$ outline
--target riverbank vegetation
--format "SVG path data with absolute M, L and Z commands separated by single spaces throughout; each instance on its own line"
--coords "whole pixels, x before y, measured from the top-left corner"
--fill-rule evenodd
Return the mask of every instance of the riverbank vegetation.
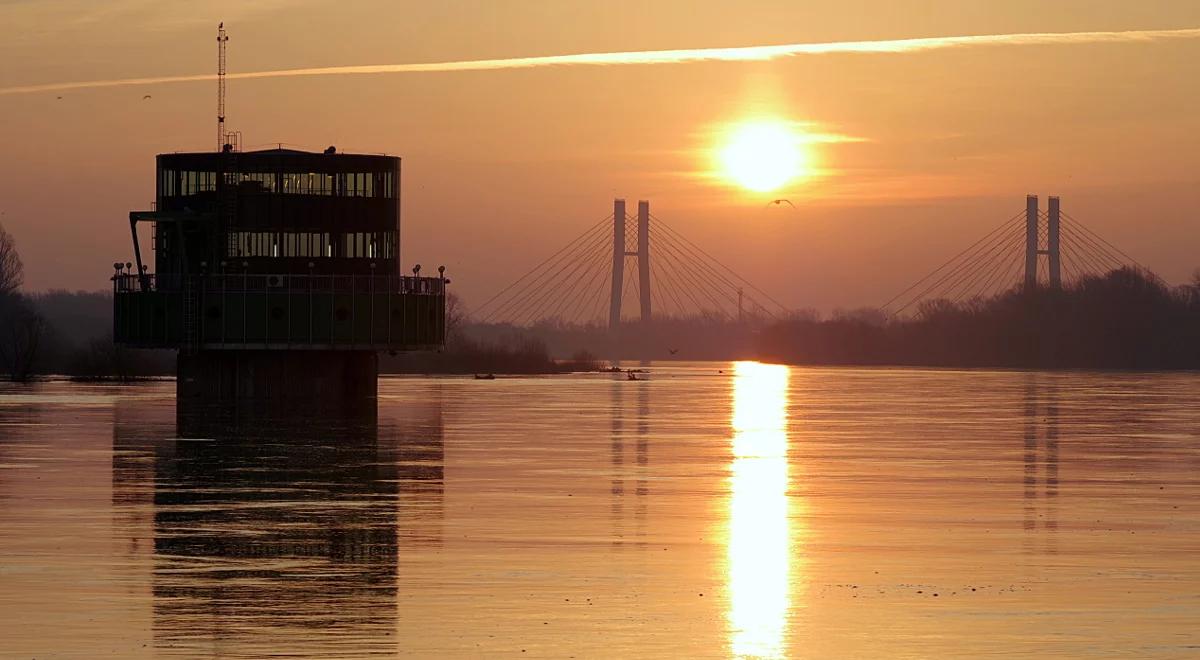
M 1171 287 L 1147 272 L 1124 267 L 1096 277 L 1086 277 L 1058 291 L 1042 288 L 1027 292 L 1015 289 L 991 298 L 956 302 L 943 300 L 927 301 L 913 317 L 889 320 L 874 312 L 844 315 L 830 320 L 788 320 L 764 328 L 756 342 L 756 354 L 762 359 L 799 364 L 1030 368 L 1157 369 L 1200 369 L 1200 276 L 1190 285 Z

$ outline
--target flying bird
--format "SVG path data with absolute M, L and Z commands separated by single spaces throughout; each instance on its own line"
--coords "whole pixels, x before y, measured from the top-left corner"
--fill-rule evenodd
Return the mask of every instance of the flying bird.
M 58 96 L 57 95 L 56 100 L 62 100 L 63 98 L 63 96 Z
M 790 207 L 795 208 L 795 206 L 790 200 L 786 199 L 776 199 L 768 202 L 764 207 L 775 206 L 781 206 L 786 203 Z
M 152 96 L 147 94 L 142 97 L 144 101 L 152 98 Z
M 675 355 L 678 351 L 680 349 L 675 348 L 675 349 L 668 348 L 669 354 L 671 355 Z

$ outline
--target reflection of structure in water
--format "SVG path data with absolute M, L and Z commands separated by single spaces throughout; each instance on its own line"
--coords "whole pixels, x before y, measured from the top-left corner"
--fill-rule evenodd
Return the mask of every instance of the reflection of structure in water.
M 152 447 L 153 588 L 155 644 L 176 649 L 255 656 L 278 653 L 322 654 L 336 650 L 354 656 L 395 652 L 397 558 L 400 547 L 441 542 L 443 454 L 440 400 L 433 404 L 405 408 L 405 425 L 377 424 L 375 408 L 334 417 L 291 410 L 267 414 L 202 408 L 178 413 L 178 440 L 158 440 Z M 122 468 L 122 475 L 140 475 L 140 470 Z M 124 487 L 123 492 L 135 496 L 138 488 Z
M 646 502 L 649 491 L 646 473 L 648 465 L 649 403 L 649 382 L 645 380 L 635 383 L 628 383 L 624 378 L 614 379 L 610 386 L 611 424 L 611 462 L 612 476 L 610 492 L 612 496 L 611 513 L 613 528 L 613 545 L 621 548 L 625 544 L 626 530 L 625 509 L 626 481 L 630 471 L 630 459 L 626 455 L 626 439 L 624 413 L 624 398 L 630 386 L 636 388 L 637 405 L 635 454 L 632 458 L 635 481 L 634 486 L 635 501 L 634 506 L 634 535 L 640 543 L 645 534 Z
M 1024 487 L 1023 497 L 1024 507 L 1023 528 L 1028 532 L 1035 532 L 1039 527 L 1039 519 L 1042 530 L 1056 533 L 1058 525 L 1058 512 L 1057 507 L 1059 460 L 1059 400 L 1057 386 L 1051 382 L 1040 385 L 1032 375 L 1025 385 L 1023 401 L 1025 422 L 1023 463 L 1024 467 L 1023 483 Z M 1044 444 L 1044 459 L 1039 459 L 1040 444 Z M 1041 493 L 1039 494 L 1039 469 L 1041 467 Z M 1052 553 L 1057 549 L 1053 545 L 1046 550 Z

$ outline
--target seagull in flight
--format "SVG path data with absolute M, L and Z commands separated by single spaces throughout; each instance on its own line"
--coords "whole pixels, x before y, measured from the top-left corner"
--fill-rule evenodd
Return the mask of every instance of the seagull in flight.
M 668 351 L 670 355 L 674 355 L 679 352 L 677 351 L 680 349 L 674 348 L 675 349 L 668 348 Z
M 785 203 L 795 209 L 795 206 L 790 200 L 786 199 L 776 199 L 768 202 L 764 207 L 775 206 L 781 206 Z
M 144 101 L 152 98 L 152 96 L 148 94 L 142 97 Z

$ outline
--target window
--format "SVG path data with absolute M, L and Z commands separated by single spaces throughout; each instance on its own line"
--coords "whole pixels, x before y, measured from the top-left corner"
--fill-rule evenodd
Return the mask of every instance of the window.
M 271 193 L 276 192 L 276 184 L 277 178 L 275 172 L 242 172 L 238 180 L 240 190 L 247 190 Z
M 259 173 L 242 173 L 240 179 L 246 186 L 245 182 L 257 182 L 265 192 L 277 192 L 285 194 L 295 194 L 348 197 L 396 198 L 394 173 L 390 172 L 326 173 L 315 172 Z
M 385 198 L 391 199 L 395 198 L 394 179 L 392 172 L 384 172 L 382 175 L 382 196 Z
M 334 256 L 329 233 L 305 232 L 231 232 L 226 257 L 311 257 Z
M 160 171 L 159 192 L 159 197 L 173 197 L 178 195 L 177 175 L 178 173 L 174 170 L 165 169 Z
M 216 183 L 217 177 L 215 172 L 195 171 L 185 171 L 180 173 L 180 195 L 185 196 L 193 195 L 205 192 L 211 192 L 216 190 Z

